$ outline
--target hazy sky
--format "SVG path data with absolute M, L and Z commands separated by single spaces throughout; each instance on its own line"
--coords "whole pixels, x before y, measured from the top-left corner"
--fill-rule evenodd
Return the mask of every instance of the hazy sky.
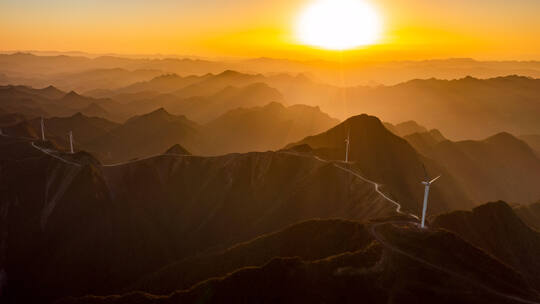
M 336 56 L 335 52 L 321 51 L 300 45 L 294 34 L 294 27 L 299 14 L 312 0 L 130 0 L 91 0 L 0 0 L 0 50 L 35 50 L 84 51 L 96 53 L 156 53 L 213 56 L 259 56 L 305 58 Z M 383 33 L 377 44 L 347 53 L 348 56 L 372 59 L 414 59 L 452 57 L 472 57 L 480 59 L 540 59 L 540 0 L 365 0 L 376 7 L 384 24 Z

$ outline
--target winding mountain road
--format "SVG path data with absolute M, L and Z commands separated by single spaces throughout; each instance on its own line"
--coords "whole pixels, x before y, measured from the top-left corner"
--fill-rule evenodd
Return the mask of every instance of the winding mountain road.
M 50 156 L 63 162 L 67 164 L 76 166 L 81 167 L 81 164 L 67 160 L 61 157 L 54 154 L 48 149 L 40 147 L 35 144 L 35 142 L 31 142 L 31 146 L 40 151 Z
M 420 229 L 418 223 L 411 221 L 399 220 L 401 221 L 390 221 L 371 223 L 369 226 L 369 232 L 375 240 L 376 240 L 386 249 L 409 258 L 427 267 L 457 278 L 467 283 L 475 286 L 491 294 L 514 302 L 530 304 L 540 304 L 540 302 L 531 301 L 517 296 L 500 292 L 479 282 L 454 271 L 432 263 L 424 259 L 420 258 L 401 249 L 387 241 L 377 230 L 377 228 L 386 225 L 412 225 L 416 228 Z M 419 220 L 419 217 L 413 214 L 403 212 L 400 204 L 394 200 L 393 200 L 380 190 L 380 184 L 379 184 L 364 177 L 353 170 L 345 167 L 339 164 L 345 162 L 332 161 L 324 160 L 317 156 L 312 156 L 316 159 L 322 162 L 331 163 L 338 168 L 347 172 L 360 179 L 373 185 L 376 192 L 389 202 L 395 205 L 397 213 Z M 282 152 L 285 153 L 298 156 L 306 156 L 292 152 Z

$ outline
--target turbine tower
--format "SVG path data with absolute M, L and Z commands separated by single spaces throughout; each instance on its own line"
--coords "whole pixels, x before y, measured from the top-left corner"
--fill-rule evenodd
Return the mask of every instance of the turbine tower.
M 425 175 L 425 179 L 426 180 L 421 183 L 425 185 L 425 190 L 424 197 L 422 214 L 421 223 L 421 228 L 425 228 L 425 219 L 427 207 L 429 193 L 430 185 L 435 182 L 435 181 L 441 177 L 441 175 L 440 175 L 435 178 L 431 180 L 430 179 L 428 175 L 424 165 L 423 166 L 423 167 Z
M 73 133 L 71 130 L 69 133 L 70 146 L 70 150 L 71 154 L 74 154 L 73 138 Z
M 44 119 L 45 118 L 41 117 L 41 137 L 42 141 L 45 141 L 45 132 L 44 127 L 45 129 L 44 124 Z
M 346 145 L 346 149 L 345 162 L 348 163 L 349 155 L 350 138 L 350 128 L 349 128 L 346 140 L 345 141 Z

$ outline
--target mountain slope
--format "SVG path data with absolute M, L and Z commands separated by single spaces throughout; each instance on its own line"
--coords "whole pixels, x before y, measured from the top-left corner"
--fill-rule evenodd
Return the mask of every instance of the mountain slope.
M 535 202 L 540 196 L 540 190 L 536 181 L 540 179 L 540 160 L 528 145 L 507 133 L 500 133 L 481 141 L 466 141 L 452 142 L 447 140 L 439 142 L 435 140 L 429 141 L 420 140 L 420 135 L 405 137 L 409 142 L 422 154 L 444 165 L 450 173 L 459 179 L 468 196 L 476 202 L 480 202 L 500 199 L 512 202 L 523 202 L 528 203 Z
M 519 137 L 520 139 L 524 141 L 532 148 L 533 148 L 539 157 L 540 157 L 540 135 L 536 135 L 532 134 L 534 135 L 523 135 Z
M 346 252 L 353 252 L 364 248 L 373 241 L 366 227 L 362 223 L 335 219 L 330 220 L 311 220 L 295 224 L 277 232 L 260 236 L 250 241 L 238 244 L 223 251 L 185 259 L 167 266 L 142 279 L 128 289 L 151 292 L 157 294 L 167 294 L 176 290 L 187 289 L 197 283 L 215 277 L 220 277 L 239 269 L 250 266 L 262 266 L 277 257 L 299 257 L 307 261 L 312 261 Z
M 409 211 L 419 215 L 423 194 L 420 182 L 425 179 L 423 167 L 424 163 L 431 175 L 442 174 L 441 181 L 432 188 L 432 192 L 430 209 L 436 213 L 444 210 L 463 209 L 471 207 L 471 203 L 452 176 L 443 167 L 432 161 L 424 158 L 419 154 L 403 139 L 393 134 L 385 128 L 378 118 L 364 114 L 352 117 L 335 127 L 323 133 L 308 137 L 296 143 L 288 145 L 291 147 L 297 145 L 306 144 L 315 150 L 316 154 L 324 158 L 342 160 L 345 155 L 345 141 L 350 131 L 350 148 L 349 159 L 354 167 L 367 177 L 383 185 L 387 191 Z
M 386 224 L 377 229 L 377 239 L 360 249 L 313 261 L 295 257 L 275 258 L 262 266 L 241 268 L 225 276 L 206 280 L 188 289 L 164 295 L 154 295 L 137 292 L 105 297 L 87 296 L 79 298 L 67 298 L 58 303 L 197 303 L 203 301 L 207 303 L 252 302 L 272 302 L 287 303 L 298 302 L 321 303 L 356 303 L 360 300 L 372 303 L 417 303 L 426 301 L 440 303 L 513 303 L 517 302 L 530 303 L 538 299 L 538 294 L 527 286 L 522 277 L 510 268 L 454 235 L 443 231 L 424 231 L 405 226 Z M 303 238 L 310 238 L 307 230 Z
M 82 153 L 71 155 L 33 146 L 29 142 L 0 137 L 0 143 L 6 143 L 0 151 L 1 171 L 0 210 L 10 210 L 2 213 L 1 238 L 0 257 L 5 257 L 4 267 L 8 277 L 9 295 L 18 302 L 49 301 L 60 296 L 92 294 L 108 294 L 129 286 L 141 277 L 189 256 L 226 248 L 232 245 L 310 218 L 332 218 L 365 219 L 395 214 L 395 206 L 381 197 L 372 185 L 329 163 L 322 162 L 314 158 L 275 152 L 238 154 L 207 158 L 194 156 L 164 155 L 116 166 L 102 166 L 89 155 Z M 35 252 L 40 252 L 40 259 L 35 258 Z M 38 191 L 27 191 L 29 187 Z
M 540 291 L 540 260 L 537 258 L 540 254 L 540 233 L 533 230 L 520 220 L 518 216 L 513 212 L 512 208 L 503 202 L 497 202 L 483 205 L 475 208 L 471 211 L 458 211 L 438 216 L 433 223 L 434 226 L 447 229 L 454 232 L 472 244 L 481 248 L 517 270 L 525 276 L 531 285 Z

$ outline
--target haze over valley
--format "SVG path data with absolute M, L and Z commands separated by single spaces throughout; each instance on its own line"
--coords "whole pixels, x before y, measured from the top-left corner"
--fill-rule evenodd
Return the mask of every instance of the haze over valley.
M 0 4 L 3 46 L 0 52 L 0 303 L 110 303 L 540 303 L 540 45 L 536 1 L 519 0 L 514 3 L 438 2 L 420 0 L 413 4 L 387 0 L 236 1 L 226 5 L 213 0 L 190 3 L 174 1 L 134 2 L 126 6 L 99 0 L 92 4 L 55 0 L 47 4 L 26 0 Z M 27 30 L 30 23 L 39 27 L 39 33 Z

